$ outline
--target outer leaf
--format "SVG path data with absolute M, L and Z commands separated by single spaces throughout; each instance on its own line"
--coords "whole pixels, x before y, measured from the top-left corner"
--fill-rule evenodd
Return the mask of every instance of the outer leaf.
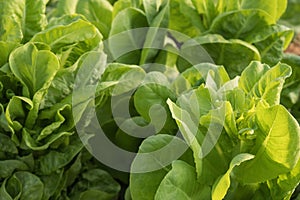
M 250 93 L 253 89 L 257 83 L 261 78 L 270 68 L 268 65 L 260 63 L 261 62 L 251 62 L 242 73 L 240 78 L 239 81 L 239 87 L 245 91 L 246 93 Z
M 134 1 L 130 0 L 117 0 L 113 5 L 113 19 L 123 10 L 129 7 L 134 7 L 136 6 L 132 4 L 134 4 Z
M 75 78 L 77 71 L 77 66 L 79 65 L 74 65 L 74 66 L 59 70 L 56 74 L 49 87 L 47 91 L 47 92 L 42 100 L 40 107 L 40 109 L 50 108 L 51 107 L 58 103 L 63 102 L 61 101 L 66 100 L 73 90 Z M 72 103 L 70 102 L 65 102 L 68 103 Z
M 51 18 L 52 17 L 59 17 L 65 14 L 74 14 L 76 10 L 76 4 L 77 4 L 79 0 L 61 0 L 59 1 L 58 1 L 56 6 L 52 12 L 52 13 L 49 14 Z
M 151 63 L 155 60 L 153 60 L 157 55 L 158 51 L 163 48 L 166 35 L 167 35 L 167 31 L 162 29 L 168 27 L 169 11 L 169 0 L 157 1 L 155 4 L 154 1 L 146 1 L 144 0 L 144 5 L 146 12 L 146 16 L 150 27 L 157 27 L 162 28 L 161 29 L 155 28 L 151 28 L 148 30 L 144 45 L 144 50 L 143 48 L 140 62 L 140 66 L 147 63 Z
M 60 149 L 59 151 L 55 150 L 51 151 L 38 159 L 39 171 L 43 174 L 45 175 L 49 175 L 54 172 L 65 166 L 78 154 L 81 149 L 82 151 L 82 146 L 81 142 L 78 138 L 74 138 L 73 136 L 71 143 L 67 146 Z
M 7 191 L 5 187 L 6 185 L 6 183 L 8 179 L 5 179 L 2 184 L 0 190 L 0 195 L 3 200 L 15 200 L 13 199 L 12 199 L 10 195 Z M 19 194 L 18 198 L 20 196 Z
M 0 161 L 0 177 L 3 178 L 7 178 L 11 176 L 15 170 L 23 170 L 21 171 L 27 170 L 29 169 L 27 165 L 23 162 L 18 160 L 2 160 L 4 161 Z
M 30 109 L 32 109 L 33 105 L 31 100 L 25 97 L 14 96 L 8 103 L 5 115 L 7 121 L 12 130 L 12 132 L 16 131 L 20 131 L 23 128 L 25 120 L 26 120 L 26 111 L 23 106 L 23 102 Z
M 138 29 L 136 28 L 148 27 L 148 23 L 145 14 L 141 10 L 133 8 L 126 8 L 119 13 L 113 20 L 110 35 L 108 42 L 109 49 L 112 54 L 112 59 L 122 63 L 131 64 L 138 64 L 140 60 L 141 52 L 140 52 L 144 44 L 145 39 L 148 28 Z
M 16 172 L 14 175 L 21 183 L 22 184 L 22 188 L 21 199 L 27 199 L 38 200 L 42 200 L 42 198 L 44 186 L 40 179 L 36 176 L 28 172 Z
M 43 128 L 37 138 L 37 141 L 40 141 L 49 136 L 53 135 L 54 133 L 67 131 L 71 131 L 74 126 L 73 118 L 71 108 L 71 106 L 67 104 L 57 110 L 54 110 L 55 113 L 52 117 L 51 112 L 52 110 L 48 112 L 42 112 L 39 116 L 39 120 L 44 121 L 42 120 L 47 120 L 51 121 L 51 124 L 47 124 L 43 123 L 37 125 L 39 125 Z
M 194 168 L 186 163 L 182 161 L 177 160 L 172 163 L 172 168 L 164 178 L 159 186 L 159 187 L 155 196 L 155 200 L 171 200 L 175 199 L 188 200 L 197 200 L 208 199 L 210 195 L 210 191 L 209 187 L 204 186 L 200 185 L 197 181 L 197 176 Z
M 227 39 L 240 39 L 248 42 L 247 38 L 250 36 L 251 37 L 259 32 L 263 29 L 270 25 L 276 23 L 268 14 L 261 10 L 248 9 L 250 10 L 239 10 L 225 13 L 220 15 L 216 18 L 211 26 L 210 31 L 212 33 L 216 33 L 221 35 Z
M 31 40 L 33 42 L 42 42 L 48 44 L 51 48 L 52 51 L 56 53 L 60 53 L 60 49 L 64 51 L 72 47 L 76 47 L 80 49 L 84 48 L 87 50 L 91 50 L 97 46 L 101 40 L 102 36 L 99 32 L 96 27 L 89 22 L 83 19 L 82 16 L 76 15 L 66 15 L 52 21 L 44 31 L 40 32 L 34 36 Z M 83 47 L 79 46 L 83 44 Z M 81 53 L 80 57 L 82 55 L 82 51 Z
M 281 62 L 286 63 L 292 67 L 292 72 L 293 70 L 292 76 L 287 79 L 286 80 L 284 88 L 282 92 L 281 99 L 281 103 L 285 106 L 290 109 L 293 116 L 300 122 L 300 94 L 300 83 L 299 85 L 300 79 L 299 80 L 300 74 L 300 57 L 292 54 L 286 54 L 285 53 L 283 61 Z
M 176 99 L 171 89 L 168 81 L 166 77 L 162 74 L 158 72 L 153 72 L 147 74 L 143 83 L 137 90 L 134 95 L 134 103 L 135 107 L 139 114 L 149 122 L 154 125 L 156 133 L 160 132 L 172 134 L 177 130 L 177 127 L 174 120 L 172 119 L 171 114 L 168 107 L 166 102 L 168 98 L 174 100 Z
M 286 173 L 292 170 L 298 162 L 300 155 L 300 129 L 297 122 L 283 106 L 278 105 L 268 108 L 261 108 L 256 111 L 256 122 L 258 126 L 256 133 L 257 137 L 255 146 L 252 153 L 256 155 L 253 160 L 241 164 L 234 173 L 238 179 L 245 183 L 252 183 L 263 182 L 277 177 L 278 175 Z
M 0 25 L 0 30 L 1 28 L 0 37 L 0 41 L 15 42 L 21 42 L 21 41 L 23 37 L 21 19 L 23 15 L 23 10 L 25 7 L 25 1 L 21 0 L 8 1 L 2 0 L 0 2 L 1 11 L 0 12 L 0 20 L 1 18 Z
M 10 63 L 10 67 L 12 71 L 15 75 L 23 84 L 26 88 L 30 94 L 24 94 L 25 96 L 28 95 L 27 97 L 32 97 L 39 90 L 45 87 L 49 87 L 51 81 L 54 77 L 59 68 L 59 62 L 56 56 L 52 53 L 50 51 L 42 50 L 39 51 L 36 46 L 32 43 L 27 43 L 27 44 L 17 49 L 11 54 Z
M 0 133 L 0 152 L 5 152 L 15 154 L 19 153 L 18 152 L 18 150 L 15 144 L 9 137 L 5 135 Z
M 69 105 L 73 104 L 80 103 L 80 99 L 72 99 L 72 97 L 77 98 L 76 94 L 73 95 L 74 84 L 77 90 L 81 90 L 86 92 L 90 84 L 97 84 L 93 82 L 98 80 L 103 72 L 106 64 L 106 55 L 102 52 L 91 51 L 81 56 L 82 57 L 72 66 L 64 69 L 60 69 L 52 81 L 50 87 L 48 88 L 47 93 L 44 97 L 39 108 L 45 110 L 40 114 L 44 116 L 40 118 L 45 118 L 50 117 L 48 115 L 53 116 L 55 112 L 68 104 Z M 80 93 L 80 97 L 85 96 Z M 75 117 L 80 117 L 79 115 Z M 80 73 L 77 72 L 80 71 Z
M 180 139 L 176 137 L 162 134 L 158 135 L 149 137 L 144 141 L 140 147 L 139 152 L 136 157 L 132 164 L 130 178 L 130 190 L 132 199 L 147 200 L 153 200 L 156 192 L 161 182 L 170 169 L 171 162 L 181 156 L 181 160 L 191 163 L 190 157 L 192 158 L 191 152 L 187 151 L 183 156 L 182 155 L 187 147 L 185 143 Z M 167 149 L 164 148 L 167 146 Z M 137 173 L 142 172 L 144 173 Z
M 170 3 L 170 13 L 169 28 L 173 30 L 178 31 L 190 37 L 194 37 L 198 36 L 201 32 L 205 30 L 203 23 L 199 17 L 198 13 L 196 9 L 191 3 L 189 0 L 171 0 Z M 190 39 L 189 38 L 177 36 L 173 36 L 179 41 L 184 41 L 188 39 Z
M 44 150 L 48 148 L 49 148 L 50 145 L 56 141 L 57 141 L 65 136 L 69 136 L 75 134 L 72 132 L 59 132 L 51 135 L 41 142 L 37 142 L 33 136 L 32 138 L 32 136 L 37 134 L 35 130 L 33 131 L 27 130 L 25 127 L 23 130 L 22 128 L 23 143 L 27 145 L 26 146 L 33 150 L 37 150 L 36 151 L 40 150 Z
M 7 64 L 8 60 L 10 53 L 19 45 L 16 43 L 12 42 L 8 42 L 0 41 L 0 47 L 1 51 L 0 58 L 0 66 L 3 66 L 6 62 Z
M 44 185 L 43 198 L 41 199 L 48 199 L 55 194 L 56 190 L 58 190 L 59 185 L 62 181 L 63 183 L 62 176 L 62 171 L 57 171 L 59 172 L 52 173 L 52 174 L 47 176 L 43 175 L 44 176 L 39 176 Z
M 298 30 L 299 29 L 298 25 L 300 24 L 299 18 L 300 19 L 298 11 L 300 10 L 300 7 L 299 0 L 294 0 L 292 1 L 288 1 L 287 7 L 285 12 L 281 18 L 279 19 L 282 20 L 284 22 L 288 22 L 288 24 L 290 24 Z
M 196 168 L 197 176 L 200 177 L 202 173 L 202 150 L 200 145 L 198 142 L 196 137 L 198 132 L 198 124 L 194 122 L 191 118 L 191 116 L 187 111 L 182 109 L 175 104 L 170 100 L 168 100 L 168 104 L 172 114 L 172 116 L 176 121 L 176 122 L 179 127 L 179 129 L 183 135 L 184 138 L 191 147 L 193 151 L 194 160 L 196 165 Z
M 215 4 L 213 1 L 207 0 L 191 0 L 191 1 L 196 8 L 200 16 L 203 15 L 203 19 L 202 19 L 204 24 L 206 28 L 208 28 L 214 19 L 217 14 Z
M 234 167 L 238 166 L 242 163 L 246 161 L 250 160 L 254 158 L 254 155 L 248 154 L 239 154 L 233 158 L 230 164 L 230 166 L 227 172 L 221 177 L 216 181 L 212 189 L 212 200 L 223 200 L 230 186 L 230 176 Z
M 79 0 L 77 5 L 76 8 L 76 12 L 83 15 L 92 23 L 96 26 L 106 39 L 108 37 L 111 26 L 112 20 L 112 12 L 113 8 L 111 4 L 106 0 L 88 0 L 90 1 L 83 0 Z
M 82 173 L 82 180 L 78 181 L 73 187 L 70 195 L 71 199 L 79 200 L 100 199 L 106 200 L 115 199 L 120 190 L 120 186 L 107 172 L 100 169 L 91 169 L 86 172 Z
M 220 65 L 224 65 L 228 72 L 231 77 L 233 77 L 241 73 L 245 67 L 253 60 L 261 60 L 260 55 L 257 49 L 253 46 L 241 40 L 225 40 L 222 36 L 218 35 L 211 35 L 209 34 L 201 37 L 195 38 L 197 45 L 201 45 L 209 54 L 213 59 L 216 64 Z M 193 41 L 192 46 L 189 46 L 189 43 L 186 43 L 187 47 L 183 47 L 184 49 L 188 47 L 192 49 L 195 44 Z
M 46 10 L 46 5 L 48 0 L 25 0 L 25 7 L 23 11 L 24 15 L 22 18 L 23 23 L 22 25 L 22 29 L 24 36 L 23 41 L 27 41 L 31 38 L 38 32 L 39 32 L 45 28 L 46 24 L 46 18 L 45 14 Z
M 203 83 L 207 82 L 207 84 L 217 90 L 219 88 L 225 83 L 230 80 L 230 79 L 224 67 L 208 63 L 201 63 L 203 64 L 194 65 L 193 67 L 189 68 L 183 72 L 173 81 L 172 85 L 175 89 L 178 94 L 182 93 L 192 88 L 194 88 L 202 84 Z
M 141 83 L 145 76 L 145 72 L 141 67 L 133 65 L 129 65 L 118 63 L 111 63 L 104 72 L 101 78 L 97 91 L 99 93 L 106 91 L 109 95 L 114 96 L 120 95 L 130 91 L 137 88 Z
M 239 83 L 239 87 L 241 87 L 245 92 L 249 92 L 248 96 L 252 97 L 256 97 L 256 98 L 265 100 L 270 106 L 274 105 L 278 105 L 280 101 L 280 95 L 285 79 L 291 75 L 291 67 L 285 64 L 280 63 L 270 69 L 267 65 L 262 65 L 257 62 L 252 62 L 242 74 Z
M 143 0 L 143 4 L 146 16 L 149 24 L 151 24 L 151 23 L 157 15 L 161 9 L 166 5 L 164 4 L 168 4 L 168 1 L 164 0 L 159 0 L 149 1 Z
M 294 35 L 293 30 L 289 29 L 286 27 L 277 25 L 272 27 L 273 31 L 269 34 L 267 38 L 262 41 L 257 42 L 254 44 L 260 52 L 262 58 L 262 62 L 266 63 L 270 65 L 274 65 L 276 64 L 282 59 L 283 55 L 283 50 L 285 50 L 288 46 L 292 40 L 293 36 Z
M 177 69 L 181 72 L 185 71 L 188 67 L 195 66 L 201 63 L 214 63 L 213 59 L 209 53 L 204 47 L 205 41 L 204 43 L 201 39 L 195 38 L 196 39 L 192 39 L 188 40 L 181 46 L 179 56 L 177 62 Z
M 279 176 L 277 179 L 272 180 L 268 181 L 268 188 L 269 186 L 271 192 L 272 198 L 278 200 L 283 199 L 287 199 L 291 197 L 294 191 L 295 195 L 297 195 L 296 187 L 299 185 L 300 181 L 300 159 L 297 164 L 289 173 L 280 175 Z
M 152 131 L 145 131 L 144 127 L 149 123 L 145 121 L 144 118 L 139 116 L 140 117 L 134 117 L 130 119 L 124 121 L 124 123 L 120 125 L 120 127 L 116 133 L 115 137 L 115 141 L 118 146 L 128 151 L 135 152 L 137 152 L 140 145 L 142 141 L 142 138 L 146 138 L 147 137 L 151 134 L 152 135 L 154 131 L 152 129 L 148 129 Z M 135 125 L 137 124 L 138 126 Z
M 273 17 L 273 19 L 277 21 L 285 11 L 287 6 L 288 1 L 286 0 L 265 1 L 262 0 L 243 0 L 240 5 L 241 5 L 241 9 L 259 9 L 263 10 Z
M 46 9 L 46 0 L 17 0 L 9 1 L 1 0 L 0 5 L 1 9 L 0 14 L 1 23 L 0 21 L 0 29 L 4 31 L 0 33 L 0 41 L 16 42 L 27 41 L 35 34 L 40 31 L 45 27 L 46 23 L 45 9 Z

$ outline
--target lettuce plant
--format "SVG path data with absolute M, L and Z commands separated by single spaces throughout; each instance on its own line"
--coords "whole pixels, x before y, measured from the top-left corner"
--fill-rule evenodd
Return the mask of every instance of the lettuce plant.
M 290 199 L 300 179 L 299 150 L 299 57 L 282 55 L 292 38 L 293 31 L 277 22 L 285 11 L 287 1 L 240 1 L 153 0 L 14 0 L 8 1 L 0 0 L 0 200 L 61 200 L 76 199 L 80 200 L 151 199 Z M 95 119 L 106 137 L 117 147 L 133 154 L 131 162 L 123 162 L 131 171 L 117 170 L 100 160 L 91 149 L 95 142 L 111 161 L 115 158 L 110 150 L 93 138 L 99 137 L 99 128 L 93 127 Z M 95 116 L 89 114 L 91 110 L 95 110 Z
M 143 173 L 133 173 L 140 168 L 144 169 L 144 165 L 154 162 L 158 165 L 162 165 L 164 158 L 171 155 L 174 149 L 170 148 L 158 157 L 144 157 L 143 153 L 160 151 L 161 148 L 174 140 L 182 140 L 176 136 L 158 135 L 148 138 L 140 145 L 139 152 L 132 165 L 133 172 L 130 178 L 130 189 L 133 199 L 216 199 L 289 199 L 298 183 L 299 179 L 299 147 L 300 131 L 299 124 L 289 112 L 279 103 L 280 95 L 285 79 L 291 75 L 291 68 L 287 65 L 280 63 L 270 69 L 268 65 L 253 61 L 242 73 L 240 77 L 229 81 L 227 73 L 217 74 L 218 70 L 213 71 L 210 67 L 219 68 L 208 64 L 201 64 L 190 70 L 194 70 L 203 76 L 207 76 L 206 83 L 197 86 L 197 81 L 188 78 L 189 86 L 178 98 L 176 102 L 169 99 L 167 103 L 183 137 L 182 143 L 186 142 L 189 146 L 183 157 L 160 169 Z M 201 74 L 197 68 L 207 69 L 207 74 Z M 142 185 L 143 181 L 149 182 L 148 188 Z M 219 80 L 212 83 L 208 80 Z

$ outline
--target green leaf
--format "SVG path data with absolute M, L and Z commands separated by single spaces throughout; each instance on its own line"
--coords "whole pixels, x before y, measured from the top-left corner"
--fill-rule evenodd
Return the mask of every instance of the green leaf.
M 299 85 L 300 78 L 299 80 L 300 74 L 300 57 L 296 55 L 290 54 L 285 54 L 282 63 L 285 63 L 291 66 L 292 68 L 293 73 L 290 77 L 286 79 L 284 87 L 282 92 L 281 99 L 281 103 L 289 109 L 290 109 L 293 116 L 300 122 L 300 111 L 299 107 L 300 97 L 300 83 Z
M 191 91 L 187 93 L 182 94 L 177 100 L 177 104 L 183 109 L 187 111 L 190 115 L 196 126 L 199 121 L 200 117 L 207 114 L 214 106 L 213 105 L 213 96 L 210 92 L 208 88 L 204 87 L 204 85 L 200 85 L 198 88 Z
M 148 131 L 150 132 L 144 131 L 148 129 L 144 129 L 147 125 L 148 123 L 141 117 L 133 117 L 133 118 L 125 120 L 120 126 L 120 127 L 116 133 L 115 138 L 115 143 L 120 147 L 125 150 L 133 152 L 137 152 L 140 145 L 142 141 L 142 138 L 145 138 L 151 134 L 152 132 Z
M 247 92 L 249 97 L 253 97 L 265 100 L 270 106 L 274 105 L 278 105 L 280 101 L 280 94 L 282 90 L 285 79 L 291 75 L 291 67 L 285 64 L 279 63 L 275 66 L 271 68 L 267 65 L 256 62 L 252 62 L 243 72 L 239 81 L 239 87 L 243 89 L 246 93 Z
M 65 52 L 64 56 L 67 56 L 72 53 L 72 49 L 74 52 L 75 50 L 80 52 L 80 55 L 76 55 L 77 59 L 86 51 L 91 50 L 99 45 L 100 40 L 101 41 L 102 37 L 97 28 L 89 22 L 85 20 L 82 16 L 78 15 L 66 15 L 52 21 L 48 25 L 46 29 L 40 32 L 34 36 L 31 40 L 33 42 L 42 42 L 50 46 L 52 51 L 56 53 L 61 53 Z M 67 52 L 71 50 L 71 52 Z
M 28 41 L 37 33 L 41 31 L 45 28 L 46 24 L 46 14 L 45 16 L 47 0 L 25 0 L 25 7 L 23 11 L 24 15 L 22 18 L 23 25 L 22 26 L 22 31 L 24 36 L 23 41 Z
M 283 55 L 283 50 L 285 50 L 288 46 L 292 40 L 294 35 L 293 30 L 290 29 L 284 26 L 276 25 L 270 28 L 273 30 L 271 32 L 264 40 L 254 43 L 255 47 L 256 46 L 260 53 L 262 58 L 262 62 L 266 63 L 270 65 L 274 65 L 276 64 L 282 59 Z
M 284 13 L 286 9 L 288 1 L 286 0 L 265 1 L 262 0 L 243 0 L 240 5 L 241 7 L 241 9 L 259 9 L 264 11 L 274 18 L 274 20 L 277 21 Z
M 210 84 L 214 85 L 214 89 L 222 88 L 220 87 L 225 83 L 230 80 L 230 79 L 224 67 L 208 63 L 203 63 L 201 64 L 195 65 L 187 69 L 183 72 L 173 81 L 172 85 L 177 94 L 181 94 L 182 93 L 198 86 L 202 84 L 203 83 L 208 82 L 208 86 Z
M 19 153 L 18 152 L 18 150 L 14 142 L 7 136 L 1 133 L 0 134 L 0 152 L 5 152 L 15 154 Z
M 263 64 L 259 62 L 254 62 L 250 63 L 244 71 L 243 71 L 239 80 L 239 87 L 245 91 L 246 93 L 250 93 L 253 89 L 257 83 L 261 78 L 270 68 L 267 64 Z
M 276 22 L 265 12 L 261 10 L 248 9 L 246 10 L 239 10 L 235 11 L 227 12 L 218 16 L 213 22 L 210 29 L 210 33 L 218 34 L 222 35 L 225 39 L 240 39 L 248 42 L 250 37 L 252 37 L 263 29 L 270 25 Z
M 43 0 L 17 0 L 9 1 L 1 0 L 0 5 L 1 9 L 0 14 L 1 23 L 0 24 L 1 29 L 0 36 L 0 41 L 16 42 L 27 41 L 35 34 L 40 31 L 45 27 L 46 23 L 46 18 L 45 14 L 46 6 L 47 1 Z
M 231 103 L 227 102 L 226 102 L 224 106 L 225 106 L 225 119 L 224 127 L 227 133 L 231 138 L 232 140 L 236 140 L 236 138 L 238 134 L 237 123 L 235 119 L 235 115 L 234 110 L 239 110 L 237 109 L 232 108 Z M 244 95 L 243 93 L 239 93 L 238 90 L 235 90 L 236 94 L 235 92 L 234 95 L 240 95 L 238 96 L 234 96 L 235 99 L 237 99 L 237 102 L 243 104 L 242 106 L 244 106 L 244 102 L 245 103 L 242 98 L 244 97 Z M 238 101 L 241 100 L 240 102 Z
M 157 1 L 148 1 L 144 0 L 143 4 L 145 9 L 145 13 L 150 27 L 147 33 L 147 34 L 141 56 L 140 65 L 151 63 L 153 62 L 159 51 L 159 50 L 163 48 L 166 35 L 167 35 L 167 31 L 162 28 L 168 28 L 169 10 L 169 0 Z M 157 27 L 158 28 L 153 28 L 153 27 Z
M 151 23 L 157 15 L 161 9 L 165 4 L 168 4 L 168 1 L 162 0 L 163 1 L 159 0 L 149 1 L 143 0 L 143 5 L 147 19 L 149 24 L 151 24 Z
M 172 113 L 172 117 L 176 120 L 176 122 L 185 140 L 193 151 L 194 160 L 196 167 L 197 176 L 200 177 L 202 173 L 203 168 L 202 167 L 202 150 L 200 145 L 198 142 L 197 137 L 196 139 L 198 132 L 198 124 L 192 119 L 190 114 L 185 110 L 182 109 L 175 104 L 174 104 L 169 98 L 167 102 Z
M 0 0 L 0 5 L 1 9 L 0 14 L 1 21 L 0 26 L 1 30 L 0 35 L 0 41 L 15 42 L 21 42 L 21 41 L 23 37 L 21 20 L 23 15 L 23 10 L 25 6 L 25 1 L 19 0 L 9 1 L 2 0 L 1 2 Z
M 196 8 L 200 16 L 203 16 L 203 24 L 204 24 L 206 28 L 208 28 L 214 19 L 216 17 L 217 13 L 216 9 L 215 4 L 213 1 L 205 0 L 198 1 L 196 0 L 191 0 L 191 1 Z
M 88 0 L 90 1 L 83 0 L 79 0 L 76 6 L 76 13 L 78 13 L 84 15 L 87 19 L 88 20 L 97 27 L 102 34 L 105 40 L 108 37 L 111 26 L 112 20 L 112 12 L 113 8 L 111 4 L 106 0 Z
M 225 196 L 230 186 L 230 176 L 234 167 L 238 166 L 242 163 L 249 160 L 253 159 L 256 156 L 249 154 L 239 154 L 233 158 L 230 164 L 229 168 L 225 174 L 217 180 L 213 186 L 212 191 L 212 200 L 219 200 L 224 199 Z
M 58 190 L 59 186 L 60 183 L 63 182 L 62 177 L 63 173 L 62 172 L 64 171 L 58 171 L 46 176 L 46 175 L 39 176 L 44 185 L 43 198 L 41 199 L 48 199 L 55 194 L 56 191 Z
M 16 172 L 13 176 L 12 178 L 15 179 L 19 180 L 20 184 L 21 182 L 22 187 L 20 190 L 21 194 L 20 199 L 25 200 L 25 199 L 38 200 L 42 200 L 43 191 L 44 189 L 44 185 L 39 178 L 35 175 L 29 172 L 23 171 L 25 172 Z M 15 187 L 12 185 L 8 186 L 6 187 Z M 9 180 L 8 183 L 9 185 Z
M 51 116 L 49 112 L 53 112 L 52 110 L 47 113 L 45 110 L 39 115 L 39 120 L 42 120 L 41 124 L 39 124 L 42 128 L 42 129 L 37 138 L 37 141 L 40 141 L 51 135 L 58 132 L 71 131 L 71 130 L 74 126 L 73 118 L 72 113 L 71 106 L 67 104 L 56 110 L 53 111 L 55 112 L 54 116 Z M 42 123 L 44 120 L 51 121 L 51 124 L 47 125 L 44 123 Z
M 78 0 L 61 0 L 57 2 L 55 6 L 53 6 L 53 8 L 50 13 L 48 13 L 47 17 L 50 18 L 50 21 L 53 20 L 54 17 L 59 17 L 63 15 L 74 14 L 76 10 L 76 5 L 78 1 Z
M 210 199 L 210 187 L 200 185 L 197 181 L 197 176 L 195 170 L 195 168 L 182 161 L 178 160 L 172 163 L 172 168 L 164 178 L 159 186 L 155 196 L 155 200 L 169 200 L 174 199 L 189 200 L 193 200 Z
M 57 170 L 58 170 L 64 167 L 69 163 L 70 163 L 75 156 L 82 150 L 82 144 L 79 138 L 73 137 L 72 136 L 72 141 L 68 145 L 57 150 L 48 151 L 47 155 L 42 156 L 38 159 L 39 171 L 44 175 L 49 175 Z
M 217 9 L 219 13 L 223 13 L 231 11 L 238 10 L 240 7 L 240 1 L 238 0 L 226 1 L 222 0 L 218 0 L 217 5 Z
M 165 176 L 171 169 L 170 164 L 175 160 L 179 158 L 193 165 L 191 150 L 186 151 L 188 148 L 187 144 L 179 138 L 172 136 L 163 134 L 159 134 L 159 135 L 148 137 L 141 145 L 138 153 L 132 164 L 131 168 L 130 181 L 130 190 L 132 199 L 147 200 L 153 200 L 156 192 L 161 182 Z
M 115 96 L 123 94 L 137 88 L 141 83 L 144 78 L 146 73 L 145 72 L 141 67 L 134 65 L 128 65 L 120 63 L 110 63 L 104 72 L 100 80 L 100 82 L 97 88 L 97 94 L 99 93 L 106 92 L 112 96 Z
M 179 32 L 183 34 L 175 34 L 173 35 L 177 40 L 181 42 L 191 38 L 188 37 L 194 37 L 198 36 L 201 32 L 205 30 L 205 28 L 202 22 L 196 9 L 189 0 L 171 0 L 170 3 L 170 11 L 169 28 Z
M 202 85 L 190 92 L 183 93 L 178 99 L 177 104 L 181 107 L 169 102 L 173 116 L 176 120 L 180 130 L 188 144 L 190 144 L 194 154 L 194 161 L 196 164 L 196 170 L 199 182 L 206 185 L 212 185 L 219 176 L 226 172 L 233 153 L 234 153 L 236 136 L 233 134 L 226 134 L 223 130 L 223 126 L 227 130 L 232 128 L 229 122 L 232 120 L 233 111 L 229 109 L 229 102 L 221 103 L 219 99 L 215 97 L 214 93 L 210 93 L 211 90 Z
M 80 194 L 80 198 L 78 199 L 83 200 L 98 199 L 96 198 L 103 200 L 110 200 L 115 197 L 114 196 L 114 195 L 109 194 L 102 191 L 91 189 L 85 191 Z
M 51 84 L 48 89 L 40 105 L 40 109 L 45 109 L 50 108 L 55 105 L 62 102 L 62 101 L 67 99 L 68 96 L 72 93 L 75 79 L 78 70 L 77 68 L 78 64 L 67 68 L 61 69 L 60 69 L 56 74 L 54 78 L 51 82 Z M 68 103 L 72 103 L 70 102 L 65 102 Z
M 244 183 L 257 183 L 276 178 L 278 175 L 287 173 L 293 169 L 299 160 L 300 154 L 299 148 L 300 134 L 300 129 L 298 123 L 286 109 L 280 105 L 279 105 L 268 108 L 261 108 L 257 110 L 255 116 L 256 116 L 257 130 L 255 130 L 256 134 L 256 143 L 251 154 L 255 154 L 255 158 L 240 165 L 234 172 L 237 178 Z
M 4 180 L 4 181 L 1 188 L 1 197 L 3 196 L 5 198 L 10 200 L 19 199 L 21 196 L 22 185 L 19 179 L 13 177 L 9 179 L 8 178 Z
M 260 55 L 257 49 L 252 45 L 241 40 L 235 39 L 226 40 L 222 36 L 218 35 L 211 35 L 209 34 L 201 37 L 195 38 L 196 43 L 192 42 L 191 46 L 187 43 L 181 48 L 193 48 L 197 43 L 198 47 L 200 44 L 208 53 L 217 65 L 223 65 L 228 71 L 230 76 L 233 77 L 240 74 L 243 70 L 251 61 L 256 60 L 261 60 Z
M 33 105 L 31 100 L 25 97 L 13 96 L 9 103 L 8 103 L 5 115 L 7 121 L 9 126 L 10 126 L 13 131 L 19 131 L 23 128 L 26 118 L 26 111 L 23 106 L 23 104 L 24 102 L 27 107 L 27 108 L 32 109 Z
M 280 19 L 283 23 L 287 23 L 287 24 L 292 26 L 296 29 L 298 30 L 299 29 L 298 25 L 300 24 L 299 17 L 299 13 L 296 11 L 299 11 L 300 7 L 299 0 L 295 0 L 291 1 L 288 1 L 286 10 L 285 12 Z
M 26 145 L 26 147 L 36 151 L 40 150 L 44 150 L 48 148 L 49 148 L 49 146 L 55 142 L 60 140 L 61 139 L 65 137 L 63 136 L 69 136 L 75 134 L 72 132 L 60 132 L 52 134 L 48 137 L 42 141 L 38 142 L 35 138 L 37 134 L 37 131 L 35 130 L 29 130 L 25 128 L 23 128 L 22 131 L 22 137 L 23 137 L 22 141 L 23 145 Z
M 7 178 L 11 176 L 15 170 L 17 170 L 24 171 L 29 169 L 27 165 L 23 162 L 18 160 L 2 160 L 4 161 L 0 161 L 0 177 L 3 178 Z
M 70 195 L 71 199 L 82 200 L 97 199 L 97 198 L 105 200 L 115 199 L 120 190 L 120 186 L 107 172 L 100 169 L 91 169 L 81 174 L 83 175 L 82 176 L 82 180 L 78 181 L 73 187 Z
M 299 160 L 296 166 L 288 173 L 280 175 L 279 176 L 278 178 L 271 180 L 267 182 L 269 189 L 270 187 L 271 194 L 273 199 L 285 199 L 292 196 L 293 192 L 296 194 L 295 188 L 299 185 L 300 181 L 300 160 Z
M 8 42 L 0 41 L 0 47 L 1 51 L 0 58 L 0 66 L 2 66 L 8 62 L 10 53 L 17 47 L 18 47 L 18 44 L 13 42 Z
M 113 5 L 113 19 L 123 10 L 129 7 L 135 7 L 135 5 L 133 5 L 133 1 L 131 0 L 117 0 Z
M 0 190 L 0 195 L 3 200 L 14 200 L 10 195 L 6 189 L 6 186 L 5 188 L 8 179 L 5 179 L 2 183 Z M 18 199 L 20 196 L 20 194 L 18 194 Z M 17 187 L 16 185 L 15 187 Z
M 141 10 L 129 7 L 121 11 L 114 19 L 112 23 L 110 35 L 108 42 L 108 46 L 110 51 L 112 55 L 112 59 L 118 62 L 128 64 L 139 64 L 140 59 L 141 55 L 141 50 L 144 44 L 148 28 L 142 28 L 144 27 L 148 27 L 147 19 L 145 15 Z
M 168 98 L 169 99 L 176 100 L 172 90 L 170 89 L 170 85 L 166 77 L 162 74 L 158 72 L 152 72 L 147 74 L 141 86 L 137 90 L 134 95 L 134 103 L 135 107 L 138 112 L 145 120 L 154 125 L 155 129 L 155 133 L 159 133 L 159 132 L 171 134 L 178 129 L 177 128 L 176 124 L 172 117 L 166 102 Z
M 9 63 L 10 63 L 10 67 L 15 76 L 20 80 L 29 93 L 23 95 L 29 97 L 33 97 L 35 93 L 39 90 L 43 88 L 48 88 L 51 82 L 59 68 L 59 62 L 57 58 L 54 54 L 49 51 L 43 50 L 38 50 L 36 46 L 32 43 L 28 43 L 21 47 L 16 49 L 11 55 Z

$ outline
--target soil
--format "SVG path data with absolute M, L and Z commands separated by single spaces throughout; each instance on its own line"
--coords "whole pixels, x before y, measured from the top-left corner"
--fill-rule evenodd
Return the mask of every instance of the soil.
M 289 53 L 295 54 L 300 56 L 300 34 L 298 34 L 293 41 L 286 50 L 286 51 L 284 52 Z

